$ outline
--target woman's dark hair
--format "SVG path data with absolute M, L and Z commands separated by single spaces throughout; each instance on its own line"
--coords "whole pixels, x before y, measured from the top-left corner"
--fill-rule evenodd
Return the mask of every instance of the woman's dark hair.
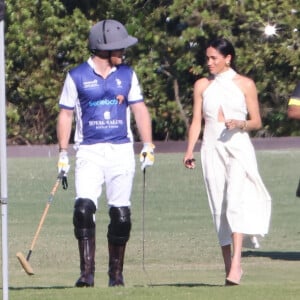
M 231 42 L 225 38 L 217 38 L 208 43 L 207 48 L 210 47 L 214 48 L 220 52 L 225 58 L 227 55 L 231 55 L 231 66 L 234 70 L 235 68 L 235 61 L 234 63 L 235 57 L 235 51 L 233 46 Z

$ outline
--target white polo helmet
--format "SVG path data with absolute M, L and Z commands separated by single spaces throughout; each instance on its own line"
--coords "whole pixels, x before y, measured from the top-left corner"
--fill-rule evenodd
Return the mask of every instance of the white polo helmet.
M 138 39 L 134 37 L 129 35 L 124 25 L 117 21 L 112 19 L 108 19 L 99 22 L 94 25 L 91 29 L 89 35 L 89 48 L 91 51 L 100 50 L 108 50 L 106 51 L 114 50 L 123 49 L 131 46 L 137 43 Z

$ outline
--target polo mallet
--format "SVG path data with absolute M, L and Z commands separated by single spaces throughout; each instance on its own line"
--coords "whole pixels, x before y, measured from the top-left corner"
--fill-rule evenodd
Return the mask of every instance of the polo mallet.
M 142 201 L 142 266 L 143 270 L 147 277 L 150 283 L 150 286 L 152 286 L 151 280 L 146 270 L 145 265 L 145 202 L 146 184 L 146 166 L 143 170 L 143 182 Z M 145 161 L 147 154 L 148 153 L 144 152 L 142 154 Z
M 144 272 L 145 270 L 145 196 L 146 182 L 145 177 L 146 179 L 146 168 L 144 168 L 143 173 L 143 184 L 142 201 L 142 265 Z M 144 153 L 143 154 L 144 156 Z
M 61 171 L 58 175 L 55 183 L 52 189 L 50 194 L 45 208 L 34 236 L 30 249 L 26 258 L 25 257 L 20 251 L 16 255 L 23 268 L 28 275 L 34 275 L 34 274 L 33 270 L 29 263 L 30 258 L 36 242 L 41 229 L 44 222 L 50 206 L 52 202 L 61 180 L 63 179 L 65 171 Z

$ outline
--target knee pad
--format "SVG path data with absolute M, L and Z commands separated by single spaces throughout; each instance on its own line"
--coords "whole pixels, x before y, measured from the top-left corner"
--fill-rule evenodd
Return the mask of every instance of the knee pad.
M 96 236 L 95 235 L 95 228 L 94 215 L 96 211 L 96 207 L 93 201 L 89 199 L 80 198 L 76 200 L 74 207 L 73 221 L 74 227 L 74 233 L 76 238 L 79 239 L 87 238 Z
M 108 232 L 107 234 L 108 242 L 115 245 L 124 245 L 129 239 L 131 227 L 130 208 L 128 207 L 111 207 L 109 211 L 110 220 L 110 224 L 108 226 Z

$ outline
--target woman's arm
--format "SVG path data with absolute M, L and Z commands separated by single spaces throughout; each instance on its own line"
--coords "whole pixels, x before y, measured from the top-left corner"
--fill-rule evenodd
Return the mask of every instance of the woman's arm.
M 242 76 L 238 75 L 236 82 L 241 89 L 244 94 L 248 113 L 248 120 L 226 120 L 225 124 L 228 130 L 236 128 L 249 131 L 253 130 L 257 130 L 261 128 L 262 124 L 260 113 L 258 98 L 256 86 L 253 80 L 247 77 Z
M 203 100 L 202 96 L 203 92 L 207 86 L 208 85 L 208 81 L 205 77 L 201 79 L 197 80 L 194 85 L 193 100 L 193 115 L 191 124 L 189 128 L 188 135 L 188 142 L 186 152 L 184 158 L 184 163 L 187 168 L 194 168 L 195 164 L 192 160 L 194 159 L 193 153 L 196 142 L 198 141 L 201 130 L 202 114 L 202 104 Z

